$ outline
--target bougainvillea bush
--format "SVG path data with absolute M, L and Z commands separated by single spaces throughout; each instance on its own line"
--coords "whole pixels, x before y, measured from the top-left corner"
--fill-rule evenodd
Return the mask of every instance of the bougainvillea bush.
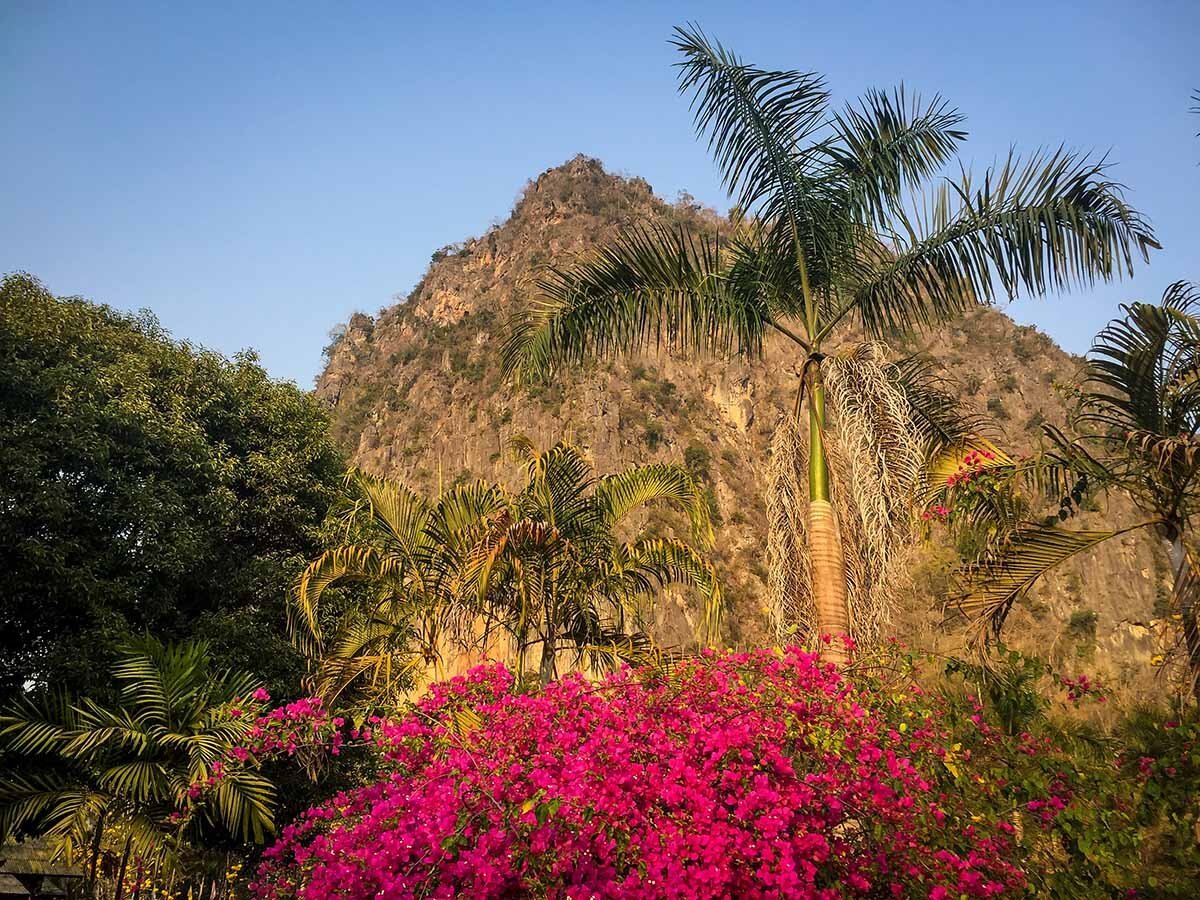
M 250 891 L 259 898 L 474 897 L 979 897 L 1022 894 L 1053 897 L 1192 897 L 1200 878 L 1196 786 L 1200 784 L 1200 724 L 1194 715 L 1140 710 L 1115 733 L 1072 732 L 1046 713 L 1105 701 L 1100 685 L 1083 676 L 1057 679 L 1061 700 L 1046 693 L 1044 664 L 1010 651 L 989 669 L 950 660 L 925 668 L 894 646 L 838 672 L 801 649 L 707 656 L 665 669 L 622 670 L 595 684 L 575 677 L 523 694 L 505 667 L 487 664 L 432 690 L 407 716 L 353 726 L 310 697 L 271 710 L 266 696 L 247 697 L 235 712 L 255 718 L 249 742 L 231 751 L 228 768 L 195 790 L 199 804 L 236 767 L 299 754 L 373 751 L 381 778 L 308 811 L 267 852 Z
M 992 896 L 1024 889 L 1026 877 L 1015 863 L 1015 825 L 1007 818 L 970 807 L 967 793 L 949 789 L 960 775 L 963 748 L 940 722 L 939 701 L 910 683 L 845 678 L 810 654 L 796 649 L 711 656 L 679 665 L 669 672 L 623 670 L 597 683 L 571 676 L 535 694 L 513 694 L 513 675 L 500 665 L 487 665 L 433 689 L 409 716 L 373 728 L 392 774 L 372 785 L 334 797 L 288 828 L 267 855 L 252 890 L 259 897 L 690 897 Z

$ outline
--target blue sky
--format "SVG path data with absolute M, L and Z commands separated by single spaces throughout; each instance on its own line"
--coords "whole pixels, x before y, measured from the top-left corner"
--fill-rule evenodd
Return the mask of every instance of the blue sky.
M 8 0 L 0 5 L 0 271 L 29 270 L 59 294 L 78 294 L 125 309 L 151 308 L 176 335 L 228 353 L 252 346 L 273 374 L 311 386 L 329 330 L 356 309 L 374 312 L 418 282 L 435 248 L 480 232 L 507 214 L 526 180 L 580 152 L 601 158 L 609 169 L 643 176 L 665 197 L 686 189 L 707 205 L 727 208 L 713 165 L 693 137 L 686 103 L 675 94 L 669 29 L 689 19 L 760 65 L 822 71 L 838 99 L 850 99 L 867 87 L 904 84 L 925 93 L 941 92 L 968 116 L 965 161 L 980 169 L 1009 150 L 1061 144 L 1109 153 L 1133 203 L 1150 216 L 1166 249 L 1131 281 L 1052 299 L 1018 301 L 1009 311 L 1079 353 L 1123 299 L 1154 299 L 1173 280 L 1200 278 L 1200 116 L 1187 114 L 1200 83 L 1200 3 L 1056 2 L 754 3 L 256 4 L 87 4 Z

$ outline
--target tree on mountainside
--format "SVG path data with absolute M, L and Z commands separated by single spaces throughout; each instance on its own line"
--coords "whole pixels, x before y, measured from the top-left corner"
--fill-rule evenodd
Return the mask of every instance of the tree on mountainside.
M 257 673 L 277 692 L 294 689 L 302 668 L 284 630 L 285 594 L 296 573 L 318 548 L 317 531 L 343 472 L 343 460 L 328 434 L 326 413 L 313 397 L 292 384 L 272 381 L 249 353 L 231 360 L 172 340 L 149 315 L 131 316 L 76 298 L 56 298 L 28 275 L 9 275 L 0 284 L 0 516 L 0 546 L 4 547 L 4 587 L 0 594 L 0 696 L 16 693 L 28 682 L 103 698 L 112 691 L 108 673 L 122 643 L 130 634 L 150 633 L 164 639 L 204 637 L 217 663 Z
M 823 80 L 812 73 L 768 70 L 749 65 L 693 27 L 676 31 L 680 91 L 691 95 L 698 135 L 708 142 L 739 214 L 729 235 L 712 239 L 681 229 L 637 225 L 577 267 L 551 270 L 539 283 L 540 297 L 515 328 L 506 350 L 506 367 L 521 378 L 542 378 L 565 366 L 654 346 L 697 352 L 759 354 L 767 332 L 779 332 L 795 345 L 800 381 L 794 413 L 783 422 L 775 449 L 773 599 L 781 624 L 814 617 L 818 634 L 870 634 L 874 586 L 885 583 L 886 544 L 904 531 L 932 428 L 916 407 L 922 396 L 876 347 L 828 354 L 835 329 L 854 320 L 875 340 L 955 317 L 975 304 L 1119 277 L 1157 245 L 1148 224 L 1123 199 L 1104 162 L 1061 149 L 1023 159 L 1013 155 L 978 180 L 967 173 L 929 186 L 965 137 L 961 116 L 938 96 L 927 102 L 904 92 L 870 92 L 857 104 L 833 112 Z M 847 497 L 853 495 L 863 540 L 846 553 Z M 853 384 L 872 384 L 874 392 L 848 408 L 858 394 Z M 831 452 L 848 461 L 831 473 Z M 827 655 L 845 658 L 834 641 Z

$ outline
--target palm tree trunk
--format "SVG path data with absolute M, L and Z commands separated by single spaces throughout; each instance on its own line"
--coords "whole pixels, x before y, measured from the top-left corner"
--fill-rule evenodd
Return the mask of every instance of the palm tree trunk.
M 821 643 L 821 659 L 841 664 L 849 661 L 849 654 L 840 636 L 851 634 L 847 601 L 845 557 L 835 510 L 830 502 L 829 470 L 823 440 L 825 421 L 825 401 L 819 360 L 810 360 L 807 373 L 810 429 L 809 477 L 809 532 L 813 598 L 820 637 L 831 636 L 830 644 Z
M 557 643 L 556 636 L 556 617 L 553 609 L 546 609 L 546 628 L 543 642 L 539 673 L 541 686 L 545 687 L 553 681 L 555 676 L 556 648 Z
M 127 837 L 126 844 L 120 862 L 117 874 L 116 885 L 114 891 L 114 900 L 122 900 L 124 893 L 124 884 L 131 847 L 132 837 Z
M 1200 701 L 1200 624 L 1197 620 L 1197 600 L 1200 593 L 1200 581 L 1196 578 L 1189 565 L 1182 535 L 1182 529 L 1175 525 L 1169 525 L 1164 528 L 1164 539 L 1167 544 L 1167 552 L 1173 575 L 1173 596 L 1179 607 L 1194 696 Z
M 106 811 L 102 811 L 98 817 L 94 832 L 91 851 L 92 851 L 86 890 L 87 897 L 97 898 L 98 868 L 106 815 Z

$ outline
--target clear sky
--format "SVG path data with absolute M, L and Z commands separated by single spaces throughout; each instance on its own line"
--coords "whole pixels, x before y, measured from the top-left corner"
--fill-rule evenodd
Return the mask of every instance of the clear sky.
M 272 373 L 311 386 L 329 330 L 356 309 L 374 312 L 417 283 L 436 247 L 479 233 L 507 214 L 526 180 L 580 152 L 599 157 L 610 169 L 643 176 L 668 199 L 683 189 L 722 211 L 727 206 L 705 149 L 694 141 L 686 103 L 674 93 L 670 26 L 691 19 L 754 63 L 824 72 L 837 99 L 897 83 L 946 96 L 968 116 L 967 162 L 981 168 L 1014 145 L 1022 151 L 1061 144 L 1108 152 L 1134 203 L 1151 218 L 1166 249 L 1132 281 L 1050 300 L 1020 301 L 1009 311 L 1080 353 L 1122 299 L 1156 299 L 1173 280 L 1200 278 L 1200 117 L 1187 113 L 1200 83 L 1200 4 L 1193 0 L 992 2 L 694 3 L 298 3 L 130 4 L 0 0 L 0 271 L 27 270 L 58 294 L 78 294 L 125 309 L 151 308 L 176 335 L 228 353 L 255 347 Z

